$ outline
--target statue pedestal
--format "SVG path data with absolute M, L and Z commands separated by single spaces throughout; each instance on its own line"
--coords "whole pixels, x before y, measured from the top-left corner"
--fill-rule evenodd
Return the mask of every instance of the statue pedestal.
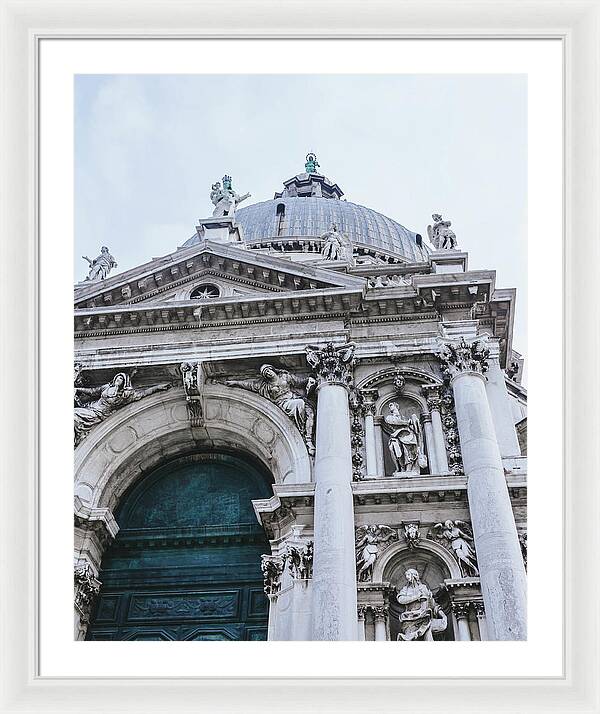
M 413 470 L 409 471 L 397 471 L 393 472 L 392 477 L 397 478 L 408 478 L 417 477 L 421 475 L 419 471 Z
M 200 240 L 208 240 L 214 242 L 228 244 L 236 244 L 240 247 L 245 247 L 242 230 L 235 220 L 234 216 L 224 216 L 222 217 L 212 217 L 203 219 L 199 219 L 199 224 L 196 228 L 197 234 Z

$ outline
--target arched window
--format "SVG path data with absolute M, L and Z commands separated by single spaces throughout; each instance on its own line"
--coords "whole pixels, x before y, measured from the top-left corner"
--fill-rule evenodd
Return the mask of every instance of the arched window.
M 285 225 L 285 204 L 281 203 L 276 206 L 276 216 L 278 217 L 277 224 L 277 234 L 278 236 L 282 235 Z
M 271 479 L 251 457 L 222 453 L 203 453 L 190 455 L 165 464 L 141 479 L 126 493 L 115 514 L 120 531 L 104 555 L 99 576 L 102 585 L 95 614 L 88 630 L 87 640 L 265 640 L 267 632 L 268 603 L 263 590 L 261 555 L 269 552 L 267 538 L 254 513 L 251 500 L 272 496 Z

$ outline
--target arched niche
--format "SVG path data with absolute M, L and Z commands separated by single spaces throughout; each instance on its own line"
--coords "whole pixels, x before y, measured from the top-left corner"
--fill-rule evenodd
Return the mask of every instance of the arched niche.
M 447 630 L 434 637 L 443 641 L 456 639 L 453 626 L 450 599 L 443 580 L 462 577 L 458 565 L 450 553 L 440 545 L 432 541 L 422 540 L 416 548 L 410 548 L 405 544 L 399 543 L 387 549 L 375 564 L 373 575 L 374 582 L 388 582 L 398 592 L 405 584 L 405 573 L 408 568 L 416 569 L 422 580 L 433 593 L 437 603 L 443 608 L 448 620 Z M 399 629 L 399 618 L 401 607 L 393 594 L 389 602 L 389 614 L 390 640 L 396 640 Z
M 209 385 L 205 389 L 204 408 L 205 425 L 200 428 L 192 428 L 189 421 L 185 396 L 181 387 L 148 397 L 125 407 L 94 428 L 87 437 L 75 450 L 75 492 L 85 507 L 114 509 L 125 491 L 139 478 L 168 459 L 197 450 L 220 448 L 243 451 L 254 455 L 272 475 L 275 483 L 303 483 L 311 481 L 311 462 L 301 436 L 293 423 L 278 407 L 259 395 L 218 385 Z

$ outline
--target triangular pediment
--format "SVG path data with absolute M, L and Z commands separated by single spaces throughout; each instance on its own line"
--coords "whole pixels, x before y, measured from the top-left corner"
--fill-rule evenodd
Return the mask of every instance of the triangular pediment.
M 275 295 L 306 291 L 333 289 L 363 289 L 365 279 L 318 267 L 295 263 L 288 259 L 264 254 L 231 245 L 204 241 L 198 244 L 152 260 L 135 268 L 94 283 L 80 283 L 75 290 L 75 308 L 83 310 L 143 304 L 150 305 L 166 304 L 197 299 L 204 300 L 203 296 L 195 298 L 197 288 L 202 295 L 210 285 L 217 289 L 219 299 L 265 294 Z

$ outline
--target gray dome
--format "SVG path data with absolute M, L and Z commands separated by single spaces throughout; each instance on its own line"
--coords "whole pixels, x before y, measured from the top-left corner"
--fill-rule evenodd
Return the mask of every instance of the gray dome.
M 291 237 L 319 237 L 329 230 L 332 222 L 355 243 L 359 243 L 393 252 L 402 256 L 412 263 L 427 260 L 428 251 L 426 247 L 418 245 L 416 234 L 389 218 L 371 209 L 347 201 L 314 197 L 282 197 L 239 208 L 235 214 L 236 221 L 242 226 L 245 241 L 251 243 L 259 241 L 266 242 Z

